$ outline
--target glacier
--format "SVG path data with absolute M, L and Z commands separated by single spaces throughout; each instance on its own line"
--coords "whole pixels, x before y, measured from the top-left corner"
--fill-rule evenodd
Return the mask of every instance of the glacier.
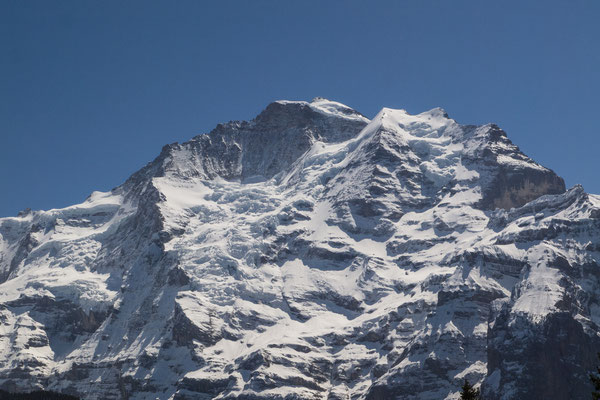
M 595 368 L 600 347 L 600 196 L 589 194 L 579 185 L 567 190 L 562 178 L 522 153 L 497 125 L 460 125 L 439 108 L 416 115 L 384 107 L 372 120 L 338 102 L 316 97 L 313 101 L 276 101 L 252 120 L 228 122 L 188 141 L 164 146 L 158 157 L 110 192 L 94 192 L 80 205 L 45 211 L 27 211 L 0 220 L 0 388 L 16 392 L 41 388 L 96 399 L 457 399 L 464 378 L 480 387 L 486 399 L 547 399 L 586 398 L 591 390 L 587 373 Z

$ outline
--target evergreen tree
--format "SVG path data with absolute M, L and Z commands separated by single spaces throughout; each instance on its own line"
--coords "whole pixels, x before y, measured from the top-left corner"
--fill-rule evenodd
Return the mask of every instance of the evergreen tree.
M 600 400 L 600 367 L 597 367 L 597 372 L 596 374 L 592 373 L 589 375 L 590 380 L 592 383 L 594 387 L 594 391 L 592 393 L 592 399 L 595 400 Z M 600 360 L 600 353 L 598 353 L 598 357 Z
M 48 391 L 42 391 L 40 390 L 28 393 L 11 393 L 0 389 L 0 400 L 79 400 L 77 397 L 64 394 Z
M 481 400 L 480 395 L 480 390 L 475 388 L 465 379 L 464 383 L 462 387 L 461 395 L 460 399 L 463 400 Z

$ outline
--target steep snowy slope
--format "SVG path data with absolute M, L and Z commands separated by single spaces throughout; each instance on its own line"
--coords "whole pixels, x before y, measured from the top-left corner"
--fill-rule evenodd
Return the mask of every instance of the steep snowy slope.
M 496 125 L 468 126 L 458 124 L 439 108 L 414 116 L 402 110 L 384 109 L 371 121 L 343 104 L 318 98 L 310 102 L 276 101 L 252 121 L 226 123 L 185 143 L 165 146 L 159 156 L 110 193 L 94 193 L 82 204 L 58 210 L 28 212 L 0 220 L 0 388 L 23 391 L 36 387 L 80 395 L 88 399 L 454 399 L 464 378 L 481 385 L 487 399 L 541 399 L 584 398 L 589 392 L 587 373 L 597 363 L 600 292 L 600 199 L 576 187 L 566 192 L 562 179 L 523 154 Z

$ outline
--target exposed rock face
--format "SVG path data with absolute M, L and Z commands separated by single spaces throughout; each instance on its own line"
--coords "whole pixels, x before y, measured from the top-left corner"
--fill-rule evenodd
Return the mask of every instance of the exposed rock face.
M 509 177 L 502 173 L 495 182 L 497 189 L 487 195 L 484 205 L 494 208 L 500 208 L 508 210 L 519 207 L 545 194 L 559 194 L 565 191 L 564 181 L 560 178 L 547 174 L 534 174 L 512 175 Z
M 496 125 L 459 125 L 439 108 L 414 116 L 402 110 L 384 109 L 371 121 L 349 107 L 322 98 L 309 102 L 274 102 L 252 121 L 226 123 L 185 143 L 165 146 L 158 157 L 108 194 L 95 192 L 84 203 L 59 210 L 25 212 L 0 221 L 0 388 L 27 391 L 37 387 L 94 399 L 453 399 L 465 378 L 481 386 L 487 399 L 586 397 L 590 390 L 587 374 L 597 362 L 600 297 L 600 199 L 576 187 L 566 192 L 562 178 L 525 156 Z
M 475 170 L 479 171 L 481 177 L 485 176 L 486 184 L 482 185 L 483 193 L 480 205 L 484 208 L 489 209 L 501 208 L 507 210 L 520 207 L 529 202 L 545 194 L 560 194 L 565 192 L 564 180 L 551 171 L 541 166 L 520 152 L 519 148 L 512 143 L 498 126 L 491 124 L 483 127 L 474 129 L 473 137 L 469 139 L 472 151 L 468 151 L 465 164 Z
M 130 178 L 129 182 L 137 182 L 151 176 L 175 175 L 181 178 L 196 177 L 207 179 L 214 179 L 218 177 L 230 180 L 234 179 L 258 181 L 267 179 L 284 172 L 317 141 L 327 143 L 348 140 L 355 136 L 369 121 L 359 113 L 341 104 L 333 105 L 327 101 L 316 99 L 313 103 L 295 102 L 276 102 L 271 104 L 251 122 L 235 121 L 219 125 L 207 135 L 200 135 L 185 143 L 165 146 L 158 158 Z M 338 113 L 344 118 L 331 118 L 328 107 L 333 107 L 334 112 Z

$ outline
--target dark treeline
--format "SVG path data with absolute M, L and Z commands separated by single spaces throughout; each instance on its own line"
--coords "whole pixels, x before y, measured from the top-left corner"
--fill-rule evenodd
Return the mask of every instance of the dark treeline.
M 480 391 L 479 389 L 476 389 L 465 379 L 463 386 L 461 388 L 461 395 L 460 400 L 482 400 L 481 396 Z
M 35 391 L 28 393 L 11 393 L 0 389 L 0 400 L 80 400 L 77 397 L 58 393 L 49 391 Z

